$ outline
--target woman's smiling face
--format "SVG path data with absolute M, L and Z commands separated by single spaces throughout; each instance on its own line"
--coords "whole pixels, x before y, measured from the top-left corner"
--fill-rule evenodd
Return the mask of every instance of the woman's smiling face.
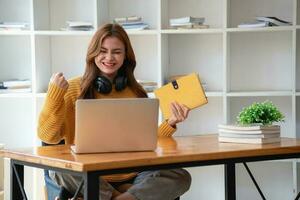
M 95 57 L 95 63 L 101 72 L 101 75 L 105 76 L 111 80 L 113 80 L 121 66 L 122 66 L 125 58 L 125 46 L 123 42 L 119 39 L 118 38 L 113 36 L 109 36 L 104 39 L 102 43 L 99 55 Z

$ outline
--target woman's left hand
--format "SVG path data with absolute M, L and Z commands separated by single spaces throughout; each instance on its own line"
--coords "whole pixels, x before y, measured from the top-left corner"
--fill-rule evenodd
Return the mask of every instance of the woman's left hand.
M 170 126 L 175 127 L 177 123 L 184 121 L 188 116 L 188 114 L 190 110 L 188 107 L 182 104 L 180 104 L 176 102 L 172 102 L 170 106 L 171 111 L 171 115 L 169 119 L 167 121 Z

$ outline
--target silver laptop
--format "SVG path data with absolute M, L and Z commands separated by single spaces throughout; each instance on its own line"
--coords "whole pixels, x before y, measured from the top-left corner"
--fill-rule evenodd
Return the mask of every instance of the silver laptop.
M 111 152 L 140 151 L 150 151 L 155 149 L 157 144 L 158 116 L 159 103 L 158 99 L 142 98 L 123 98 L 119 99 L 103 99 L 81 100 L 76 100 L 75 123 L 75 144 L 71 148 L 76 153 L 88 153 Z

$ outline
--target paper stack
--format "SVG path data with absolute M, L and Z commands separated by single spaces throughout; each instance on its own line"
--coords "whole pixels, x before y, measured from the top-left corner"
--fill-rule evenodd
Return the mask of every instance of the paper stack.
M 25 22 L 0 22 L 0 31 L 3 30 L 28 30 L 29 28 L 29 23 Z
M 93 30 L 93 27 L 92 22 L 84 21 L 66 21 L 67 26 L 66 30 L 71 31 L 89 31 Z
M 0 93 L 27 93 L 31 92 L 31 81 L 27 79 L 22 80 L 18 79 L 12 79 L 14 80 L 10 80 L 0 81 Z
M 114 20 L 114 23 L 117 23 L 121 25 L 124 29 L 129 30 L 143 30 L 149 28 L 149 26 L 148 24 L 143 22 L 141 17 L 139 16 L 130 16 L 128 17 L 115 18 Z
M 279 26 L 287 26 L 292 25 L 292 23 L 287 21 L 285 21 L 276 17 L 272 17 L 258 16 L 255 19 L 255 21 L 246 23 L 242 23 L 238 25 L 238 28 L 247 28 L 262 27 Z
M 170 20 L 170 25 L 172 28 L 181 29 L 192 29 L 199 28 L 197 29 L 205 28 L 209 28 L 209 26 L 204 24 L 205 18 L 203 17 L 196 17 L 186 16 L 188 17 L 172 18 Z
M 246 126 L 240 125 L 220 125 L 218 126 L 219 138 L 219 142 L 241 143 L 262 144 L 279 142 L 280 140 L 280 126 L 276 125 L 265 126 L 261 125 Z

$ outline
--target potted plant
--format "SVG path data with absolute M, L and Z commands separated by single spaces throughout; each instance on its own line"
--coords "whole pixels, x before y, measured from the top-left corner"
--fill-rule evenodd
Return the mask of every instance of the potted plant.
M 248 125 L 257 124 L 266 126 L 270 126 L 271 125 L 275 122 L 280 122 L 284 121 L 284 116 L 274 105 L 271 101 L 265 101 L 261 103 L 254 103 L 248 107 L 244 108 L 239 114 L 237 118 L 238 123 L 242 125 Z

